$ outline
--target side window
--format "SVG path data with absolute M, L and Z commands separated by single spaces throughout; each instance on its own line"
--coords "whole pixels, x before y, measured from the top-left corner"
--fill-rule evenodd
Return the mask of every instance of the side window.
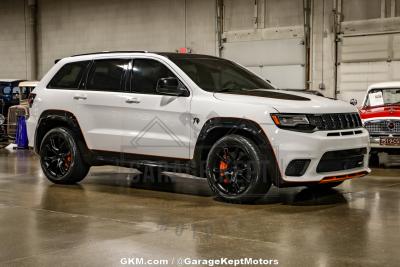
M 176 77 L 166 66 L 159 62 L 154 60 L 146 59 L 134 59 L 133 75 L 131 77 L 131 85 L 132 91 L 145 94 L 157 94 L 156 89 L 157 83 L 160 78 Z
M 86 87 L 86 89 L 90 90 L 107 91 L 124 91 L 122 84 L 124 75 L 128 67 L 130 60 L 122 59 L 109 59 L 105 60 L 96 60 L 93 64 L 88 76 Z
M 89 63 L 89 61 L 83 61 L 79 62 L 75 62 L 66 64 L 57 72 L 48 85 L 48 88 L 67 89 L 77 89 L 85 71 L 85 70 Z

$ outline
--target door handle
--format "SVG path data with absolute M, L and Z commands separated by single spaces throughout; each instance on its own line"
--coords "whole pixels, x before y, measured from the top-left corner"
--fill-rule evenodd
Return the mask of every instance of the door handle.
M 88 98 L 85 96 L 74 96 L 73 99 L 76 100 L 85 100 Z
M 125 102 L 129 104 L 135 103 L 136 104 L 140 103 L 141 101 L 139 99 L 135 98 L 130 98 L 132 99 L 127 99 Z

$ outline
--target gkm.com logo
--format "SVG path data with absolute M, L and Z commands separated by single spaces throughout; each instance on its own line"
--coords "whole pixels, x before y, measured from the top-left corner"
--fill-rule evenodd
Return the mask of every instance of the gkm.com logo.
M 140 258 L 121 258 L 120 263 L 122 265 L 129 265 L 144 266 L 148 265 L 157 266 L 207 266 L 211 267 L 218 266 L 263 266 L 279 265 L 279 261 L 276 259 L 254 258 L 226 258 L 224 257 L 212 259 L 203 259 L 197 258 L 183 257 L 168 259 L 147 259 L 139 257 Z

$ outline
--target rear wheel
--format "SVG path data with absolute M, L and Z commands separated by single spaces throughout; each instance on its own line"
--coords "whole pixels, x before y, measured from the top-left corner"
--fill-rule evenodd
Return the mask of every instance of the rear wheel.
M 228 135 L 218 140 L 213 146 L 208 154 L 207 161 L 206 172 L 210 188 L 224 201 L 236 203 L 250 203 L 264 196 L 268 191 L 271 185 L 271 181 L 267 175 L 266 158 L 255 144 L 249 139 L 245 137 L 237 135 Z
M 48 179 L 54 183 L 61 184 L 73 184 L 78 182 L 85 178 L 90 168 L 90 166 L 85 163 L 78 148 L 75 135 L 68 128 L 55 128 L 49 131 L 44 137 L 40 147 L 40 161 L 43 172 Z

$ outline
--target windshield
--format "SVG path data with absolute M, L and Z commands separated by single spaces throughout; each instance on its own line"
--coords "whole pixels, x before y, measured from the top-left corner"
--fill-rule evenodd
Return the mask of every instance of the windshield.
M 171 58 L 171 60 L 181 68 L 198 86 L 204 90 L 211 92 L 234 91 L 238 90 L 261 89 L 274 89 L 270 84 L 242 67 L 230 61 L 222 59 L 208 57 L 200 58 L 189 58 L 191 57 L 183 58 Z
M 400 88 L 391 88 L 389 89 L 372 89 L 368 94 L 366 99 L 365 106 L 373 107 L 389 105 L 400 105 Z

